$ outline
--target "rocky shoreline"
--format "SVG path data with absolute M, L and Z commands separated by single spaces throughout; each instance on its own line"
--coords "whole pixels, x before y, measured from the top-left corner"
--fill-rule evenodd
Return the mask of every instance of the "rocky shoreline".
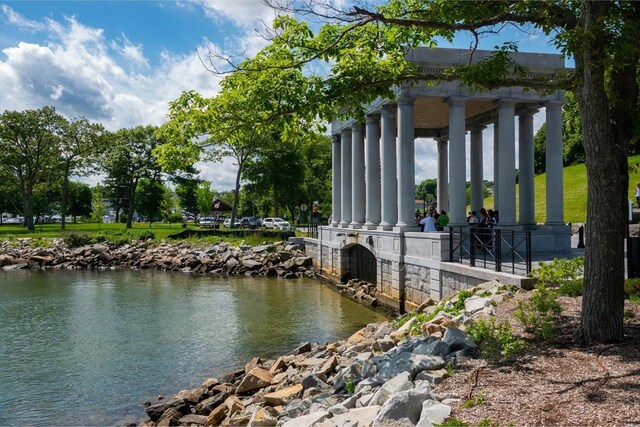
M 210 246 L 203 247 L 185 243 L 166 243 L 154 244 L 150 241 L 140 241 L 120 246 L 104 243 L 100 243 L 70 248 L 60 239 L 54 239 L 49 247 L 31 247 L 31 239 L 18 239 L 14 241 L 0 241 L 0 268 L 4 270 L 31 269 L 151 269 L 199 274 L 240 275 L 291 278 L 296 278 L 306 276 L 314 278 L 315 274 L 311 269 L 313 259 L 305 255 L 303 246 L 299 244 L 282 242 L 251 247 L 243 245 L 235 247 L 227 243 L 220 243 Z
M 470 290 L 475 294 L 463 300 L 464 308 L 454 315 L 440 309 L 454 307 L 458 297 L 423 307 L 424 314 L 437 313 L 431 320 L 422 323 L 415 316 L 398 328 L 394 322 L 367 325 L 346 340 L 324 344 L 301 343 L 291 354 L 268 360 L 254 358 L 241 369 L 227 373 L 218 378 L 207 378 L 200 387 L 181 391 L 170 399 L 147 403 L 145 410 L 150 420 L 141 423 L 140 427 L 179 425 L 188 426 L 276 426 L 292 427 L 315 426 L 332 427 L 341 426 L 413 426 L 426 427 L 441 423 L 451 415 L 452 405 L 460 401 L 462 397 L 437 387 L 463 359 L 478 356 L 478 347 L 466 335 L 464 329 L 476 319 L 493 315 L 495 305 L 512 294 L 499 282 L 487 282 Z

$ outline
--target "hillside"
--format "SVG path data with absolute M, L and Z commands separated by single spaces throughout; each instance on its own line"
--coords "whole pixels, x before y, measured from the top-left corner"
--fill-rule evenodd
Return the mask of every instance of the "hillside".
M 564 168 L 564 199 L 565 221 L 573 223 L 584 223 L 586 219 L 587 193 L 587 177 L 585 164 L 579 164 Z M 546 174 L 540 174 L 535 177 L 536 217 L 536 222 L 540 223 L 544 223 L 546 219 Z M 640 181 L 640 170 L 630 174 L 629 183 L 628 196 L 635 204 L 634 189 L 635 183 Z M 485 198 L 485 208 L 493 207 L 493 196 Z M 640 162 L 640 155 L 629 157 L 629 164 Z M 516 186 L 516 212 L 518 212 L 519 186 Z

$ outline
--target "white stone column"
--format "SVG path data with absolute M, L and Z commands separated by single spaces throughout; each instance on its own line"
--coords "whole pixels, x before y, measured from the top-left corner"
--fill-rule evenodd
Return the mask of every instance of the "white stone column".
M 558 101 L 545 103 L 546 111 L 546 191 L 547 213 L 546 225 L 564 225 L 563 183 L 562 129 L 562 103 Z
M 465 136 L 466 132 L 465 119 L 465 103 L 463 99 L 457 98 L 452 98 L 448 101 L 449 105 L 449 159 L 451 166 L 449 171 L 450 181 L 450 189 L 449 202 L 450 206 L 449 215 L 451 225 L 460 225 L 466 223 L 466 157 Z
M 415 134 L 413 113 L 414 109 L 414 99 L 403 98 L 398 101 L 398 133 L 397 156 L 398 184 L 398 221 L 396 226 L 401 228 L 416 227 L 415 218 Z
M 365 127 L 359 124 L 355 124 L 352 129 L 352 220 L 350 225 L 354 228 L 361 228 L 365 221 L 365 176 L 364 149 Z
M 366 157 L 365 161 L 366 181 L 366 220 L 365 227 L 370 228 L 376 227 L 380 224 L 381 216 L 381 212 L 380 149 L 380 116 L 376 114 L 366 116 Z
M 493 150 L 493 162 L 494 176 L 493 183 L 494 181 L 493 193 L 494 199 L 493 210 L 499 210 L 499 173 L 500 169 L 499 164 L 499 122 L 497 116 L 494 121 L 494 127 Z
M 482 133 L 486 126 L 477 125 L 470 128 L 471 132 L 470 149 L 470 177 L 471 185 L 470 192 L 471 210 L 478 211 L 484 206 L 483 181 L 483 135 Z
M 380 228 L 386 230 L 391 230 L 397 222 L 397 190 L 396 135 L 395 104 L 387 104 L 383 106 L 381 114 L 381 188 L 382 196 L 381 219 Z
M 437 210 L 439 211 L 443 210 L 449 211 L 449 176 L 448 171 L 449 167 L 448 162 L 448 137 L 440 137 L 436 138 L 438 154 L 437 173 Z
M 351 128 L 346 128 L 341 131 L 341 185 L 342 189 L 341 198 L 341 217 L 340 226 L 346 228 L 350 225 L 352 217 L 352 132 Z
M 341 220 L 341 139 L 340 135 L 333 135 L 332 138 L 332 220 L 331 224 L 333 227 L 337 227 Z
M 534 144 L 533 115 L 538 109 L 528 108 L 519 112 L 519 214 L 519 225 L 535 225 L 535 201 L 534 178 Z
M 514 122 L 515 116 L 515 102 L 507 100 L 505 101 L 500 101 L 498 105 L 498 116 L 499 150 L 498 154 L 499 160 L 499 223 L 502 225 L 512 225 L 516 224 L 515 194 L 515 126 Z

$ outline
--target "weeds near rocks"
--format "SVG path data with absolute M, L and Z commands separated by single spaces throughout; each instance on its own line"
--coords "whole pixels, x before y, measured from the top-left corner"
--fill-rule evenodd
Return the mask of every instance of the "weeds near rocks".
M 489 319 L 480 319 L 473 325 L 467 331 L 472 340 L 480 346 L 480 351 L 483 357 L 491 363 L 497 363 L 509 361 L 525 350 L 527 346 L 524 341 L 515 337 L 508 321 L 497 323 L 493 317 Z
M 345 390 L 346 390 L 348 394 L 354 394 L 355 392 L 356 386 L 354 382 L 352 381 L 350 381 L 345 384 Z
M 477 425 L 477 427 L 500 427 L 500 423 L 490 418 L 485 418 L 481 420 L 480 421 Z
M 635 317 L 635 313 L 633 310 L 629 309 L 625 309 L 624 312 L 624 319 L 628 319 L 627 320 L 631 319 Z
M 540 262 L 539 267 L 534 268 L 529 275 L 535 279 L 539 285 L 557 288 L 567 281 L 577 279 L 583 278 L 584 274 L 584 257 L 579 257 L 572 259 L 556 258 L 549 262 Z
M 475 396 L 465 401 L 462 405 L 463 408 L 468 409 L 482 404 L 485 403 L 485 399 L 484 394 L 481 392 Z
M 455 372 L 455 366 L 453 362 L 451 361 L 449 361 L 446 367 L 447 374 L 450 378 Z
M 40 237 L 36 237 L 38 238 L 32 238 L 29 242 L 29 247 L 36 248 L 44 248 L 51 247 L 52 244 L 50 240 Z
M 625 296 L 633 301 L 633 296 L 637 297 L 636 300 L 640 299 L 640 279 L 636 278 L 626 279 L 624 284 L 624 288 Z
M 546 342 L 552 342 L 558 333 L 556 323 L 557 317 L 561 314 L 562 308 L 557 299 L 558 292 L 550 289 L 544 285 L 539 285 L 533 292 L 530 298 L 525 301 L 518 301 L 517 308 L 514 314 L 515 318 L 522 323 L 524 327 L 538 338 Z
M 466 299 L 467 299 L 474 295 L 474 293 L 468 290 L 463 290 L 458 293 L 457 297 L 458 299 L 454 305 L 454 309 L 458 311 L 458 312 L 464 310 L 465 308 L 465 303 Z
M 444 423 L 440 424 L 436 424 L 433 426 L 438 427 L 469 427 L 469 424 L 455 417 L 449 417 Z

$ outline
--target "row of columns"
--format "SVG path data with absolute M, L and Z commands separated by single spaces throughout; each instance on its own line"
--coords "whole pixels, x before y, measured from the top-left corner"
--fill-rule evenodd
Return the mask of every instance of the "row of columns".
M 343 129 L 340 135 L 333 136 L 333 211 L 332 226 L 389 230 L 395 227 L 405 229 L 414 226 L 415 194 L 415 136 L 412 99 L 400 99 L 397 104 L 385 104 L 380 113 L 367 115 L 366 126 L 358 125 Z M 438 150 L 437 192 L 438 208 L 448 210 L 452 226 L 466 223 L 466 147 L 465 98 L 449 98 L 449 137 L 436 138 Z M 516 225 L 515 170 L 515 101 L 503 100 L 497 103 L 497 117 L 494 123 L 494 208 L 500 211 L 500 224 L 505 225 Z M 562 113 L 561 102 L 546 102 L 546 115 L 547 225 L 564 224 L 562 173 Z M 519 171 L 520 197 L 519 225 L 535 225 L 533 115 L 538 109 L 528 108 L 519 111 Z M 470 126 L 471 137 L 470 168 L 472 210 L 479 210 L 483 205 L 483 126 Z

